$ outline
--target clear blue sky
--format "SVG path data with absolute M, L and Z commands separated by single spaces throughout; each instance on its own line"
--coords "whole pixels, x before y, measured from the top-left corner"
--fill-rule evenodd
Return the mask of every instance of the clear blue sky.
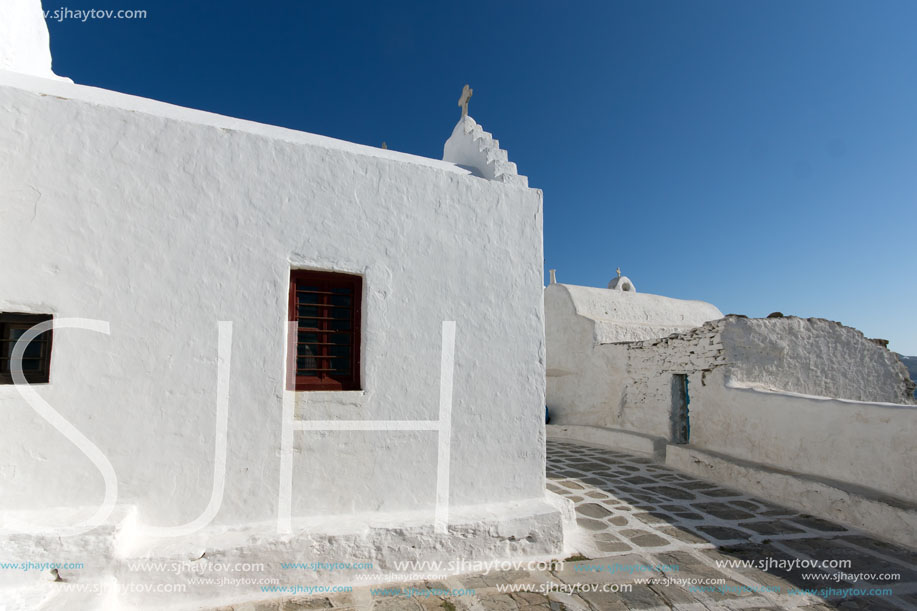
M 44 0 L 44 9 L 146 9 L 146 20 L 49 21 L 56 72 L 81 83 L 339 138 L 437 158 L 459 114 L 456 102 L 464 82 L 475 88 L 470 114 L 498 138 L 533 186 L 545 190 L 545 268 L 556 268 L 561 282 L 604 287 L 619 265 L 641 291 L 711 301 L 724 312 L 763 316 L 773 311 L 834 319 L 890 341 L 892 350 L 917 355 L 917 1 L 659 1 L 611 2 L 462 1 L 370 2 L 291 0 L 199 2 L 151 0 Z

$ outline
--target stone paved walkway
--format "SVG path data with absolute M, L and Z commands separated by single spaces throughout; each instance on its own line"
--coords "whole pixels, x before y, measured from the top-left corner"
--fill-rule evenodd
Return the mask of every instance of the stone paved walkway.
M 574 501 L 580 530 L 571 541 L 580 553 L 550 571 L 518 571 L 459 577 L 436 583 L 397 584 L 401 588 L 474 589 L 474 595 L 414 597 L 373 595 L 367 587 L 330 598 L 299 598 L 236 606 L 235 611 L 330 608 L 360 610 L 537 610 L 609 611 L 682 609 L 686 611 L 728 609 L 763 610 L 786 609 L 826 610 L 831 609 L 917 609 L 917 552 L 885 543 L 829 522 L 768 503 L 763 500 L 681 474 L 645 458 L 574 443 L 548 441 L 548 488 Z M 508 584 L 530 585 L 534 592 L 500 592 Z M 802 568 L 799 562 L 828 562 L 837 568 Z

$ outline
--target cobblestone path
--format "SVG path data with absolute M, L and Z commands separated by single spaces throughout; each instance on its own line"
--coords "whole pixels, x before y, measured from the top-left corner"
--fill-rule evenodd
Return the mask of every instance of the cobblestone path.
M 491 611 L 534 610 L 612 611 L 677 609 L 686 611 L 742 609 L 750 611 L 793 609 L 816 611 L 832 609 L 917 609 L 917 552 L 886 543 L 840 526 L 677 472 L 646 458 L 570 442 L 548 441 L 547 488 L 574 501 L 579 529 L 571 542 L 579 552 L 551 571 L 517 571 L 461 576 L 438 582 L 398 584 L 389 587 L 435 593 L 429 596 L 374 595 L 368 587 L 332 597 L 296 598 L 238 605 L 224 610 L 254 611 L 332 608 L 358 611 L 443 610 Z M 436 592 L 444 590 L 474 590 L 474 594 L 439 596 Z M 532 588 L 531 592 L 505 592 L 508 585 Z

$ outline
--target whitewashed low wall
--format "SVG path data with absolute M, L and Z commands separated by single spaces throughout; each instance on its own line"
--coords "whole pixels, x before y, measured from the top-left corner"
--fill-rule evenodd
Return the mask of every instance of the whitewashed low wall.
M 855 528 L 896 544 L 917 548 L 917 505 L 890 498 L 872 491 L 846 485 L 839 485 L 834 481 L 774 468 L 687 445 L 668 445 L 665 455 L 665 463 L 672 468 L 766 499 L 771 502 L 795 509 L 801 513 L 814 515 Z
M 691 385 L 690 421 L 692 446 L 782 469 L 869 488 L 917 504 L 917 442 L 917 407 L 889 404 L 859 402 L 727 386 L 720 371 L 708 376 L 706 386 Z
M 774 467 L 860 486 L 911 501 L 917 501 L 917 476 L 911 466 L 917 458 L 917 409 L 910 404 L 910 387 L 901 364 L 891 352 L 864 337 L 860 331 L 821 319 L 751 319 L 731 316 L 675 336 L 627 345 L 627 364 L 620 407 L 622 428 L 669 438 L 672 408 L 672 375 L 686 374 L 688 383 L 691 446 Z M 801 394 L 805 391 L 833 392 L 846 399 Z

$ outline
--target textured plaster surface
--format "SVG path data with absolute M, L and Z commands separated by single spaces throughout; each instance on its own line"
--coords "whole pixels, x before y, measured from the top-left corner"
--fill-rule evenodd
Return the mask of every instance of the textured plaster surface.
M 707 376 L 707 386 L 695 385 L 692 390 L 691 416 L 691 445 L 753 462 L 857 485 L 912 502 L 917 502 L 917 474 L 913 467 L 917 458 L 917 407 L 847 401 L 738 388 L 725 387 L 720 371 Z
M 915 403 L 907 369 L 892 351 L 866 338 L 859 330 L 825 319 L 792 317 L 760 319 L 729 317 L 722 329 L 722 341 L 729 366 L 729 377 L 734 383 L 810 395 L 864 401 L 906 404 Z
M 390 150 L 363 145 L 328 137 L 178 106 L 145 98 L 87 86 L 75 85 L 70 82 L 53 81 L 24 74 L 0 71 L 0 85 L 32 92 L 41 96 L 54 96 L 91 106 L 100 106 L 127 112 L 121 114 L 138 113 L 176 122 L 193 124 L 199 128 L 207 126 L 233 133 L 238 132 L 296 145 L 306 145 L 323 149 L 330 149 L 364 157 L 372 157 L 429 167 L 460 175 L 470 175 L 472 172 L 453 163 Z
M 213 487 L 218 321 L 233 322 L 226 486 L 214 525 L 275 524 L 277 517 L 289 269 L 315 268 L 363 275 L 362 393 L 292 398 L 299 419 L 437 420 L 439 399 L 441 322 L 454 319 L 457 325 L 451 456 L 451 501 L 454 507 L 542 499 L 544 452 L 544 355 L 542 295 L 542 201 L 540 191 L 476 177 L 452 164 L 218 116 L 100 90 L 6 73 L 0 75 L 0 260 L 0 311 L 42 312 L 110 321 L 111 335 L 68 329 L 55 333 L 50 382 L 37 392 L 106 454 L 118 476 L 118 504 L 136 507 L 139 524 L 170 527 L 196 518 L 206 507 Z M 401 511 L 432 511 L 437 434 L 431 432 L 295 432 L 292 513 L 296 517 L 374 512 L 397 523 Z M 102 478 L 91 462 L 8 386 L 0 389 L 0 509 L 29 511 L 47 507 L 96 507 L 103 497 Z

